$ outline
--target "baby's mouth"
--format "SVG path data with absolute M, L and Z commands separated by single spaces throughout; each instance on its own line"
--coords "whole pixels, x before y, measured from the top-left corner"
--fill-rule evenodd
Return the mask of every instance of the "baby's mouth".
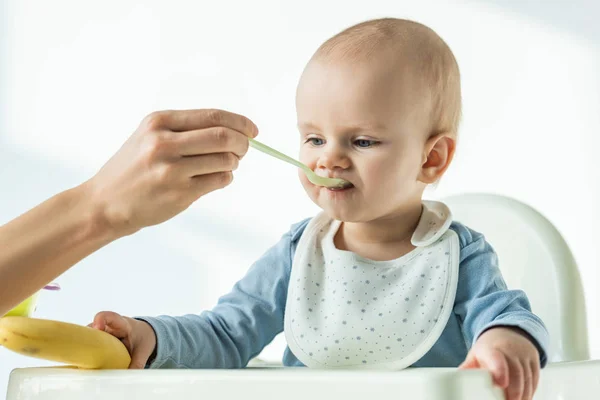
M 321 186 L 326 189 L 332 191 L 342 191 L 354 188 L 356 186 L 352 182 L 340 176 L 335 176 L 335 174 L 328 174 L 323 171 L 316 170 L 315 172 L 319 177 L 328 179 L 331 181 L 326 184 Z
M 344 184 L 338 187 L 328 188 L 327 189 L 331 191 L 341 191 L 348 190 L 354 188 L 354 186 L 351 182 L 345 181 Z

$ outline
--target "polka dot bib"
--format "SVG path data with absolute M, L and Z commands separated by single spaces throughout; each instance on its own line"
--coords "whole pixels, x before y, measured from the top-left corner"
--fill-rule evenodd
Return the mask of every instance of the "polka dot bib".
M 388 261 L 373 261 L 348 251 L 338 250 L 334 244 L 334 237 L 341 223 L 322 213 L 311 220 L 300 238 L 293 262 L 288 290 L 284 330 L 288 346 L 297 358 L 309 368 L 363 368 L 400 369 L 408 367 L 421 358 L 437 341 L 446 325 L 453 307 L 457 285 L 459 261 L 459 243 L 457 234 L 449 228 L 451 221 L 450 210 L 441 202 L 424 201 L 422 215 L 412 238 L 415 249 L 402 257 Z

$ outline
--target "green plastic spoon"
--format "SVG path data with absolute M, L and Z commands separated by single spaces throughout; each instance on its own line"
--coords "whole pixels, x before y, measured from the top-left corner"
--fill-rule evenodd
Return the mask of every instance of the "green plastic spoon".
M 273 157 L 274 157 L 291 164 L 302 169 L 310 182 L 316 185 L 331 188 L 344 188 L 351 185 L 351 183 L 343 179 L 322 177 L 316 174 L 314 171 L 304 164 L 270 147 L 251 138 L 249 138 L 249 142 L 250 146 Z

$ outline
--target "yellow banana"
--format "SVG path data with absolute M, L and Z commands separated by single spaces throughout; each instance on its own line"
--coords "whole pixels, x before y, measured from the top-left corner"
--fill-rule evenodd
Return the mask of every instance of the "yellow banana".
M 0 344 L 8 349 L 21 354 L 36 358 L 68 364 L 84 369 L 127 369 L 131 360 L 129 353 L 124 344 L 118 339 L 108 333 L 88 327 L 64 322 L 17 316 L 0 317 Z

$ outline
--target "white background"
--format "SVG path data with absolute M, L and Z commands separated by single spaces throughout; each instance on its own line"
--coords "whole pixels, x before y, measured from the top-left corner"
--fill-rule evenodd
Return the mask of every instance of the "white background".
M 456 160 L 438 189 L 430 195 L 439 197 L 464 191 L 486 191 L 509 195 L 530 204 L 551 220 L 568 240 L 581 270 L 587 304 L 592 358 L 600 358 L 599 270 L 600 172 L 596 159 L 600 142 L 599 24 L 600 6 L 591 1 L 402 1 L 398 0 L 344 1 L 106 1 L 99 3 L 57 0 L 52 2 L 14 1 L 0 3 L 0 223 L 4 223 L 45 199 L 90 177 L 119 147 L 146 114 L 157 109 L 218 107 L 245 114 L 259 124 L 261 140 L 289 154 L 297 154 L 294 101 L 295 84 L 306 61 L 321 42 L 345 27 L 369 18 L 388 16 L 410 18 L 430 25 L 449 43 L 458 60 L 463 78 L 464 117 Z M 129 315 L 145 315 L 194 313 L 210 307 L 244 274 L 247 268 L 295 222 L 318 211 L 301 189 L 294 168 L 251 151 L 237 172 L 232 186 L 204 198 L 175 219 L 114 243 L 92 255 L 58 279 L 63 291 L 43 294 L 36 316 L 84 324 L 90 322 L 96 312 L 106 309 Z M 0 348 L 0 393 L 4 393 L 10 370 L 18 367 L 50 364 L 16 355 Z M 284 346 L 280 336 L 263 356 L 277 360 Z

